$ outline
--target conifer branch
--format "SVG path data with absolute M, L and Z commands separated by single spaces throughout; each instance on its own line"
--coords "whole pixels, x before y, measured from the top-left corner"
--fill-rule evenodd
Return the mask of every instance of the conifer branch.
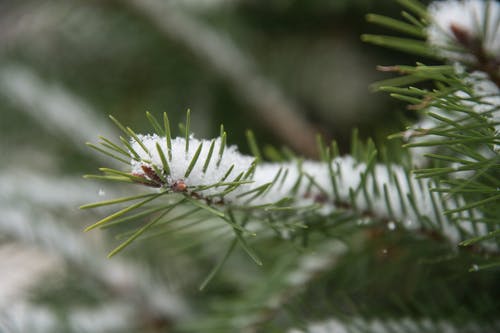
M 377 154 L 372 143 L 363 144 L 355 138 L 353 142 L 353 153 L 359 160 L 349 156 L 331 158 L 330 152 L 320 140 L 318 149 L 323 157 L 322 161 L 257 162 L 253 157 L 240 154 L 235 146 L 226 146 L 225 136 L 209 140 L 200 140 L 189 134 L 169 140 L 157 134 L 147 135 L 137 134 L 113 120 L 129 134 L 129 141 L 122 150 L 129 149 L 130 169 L 126 171 L 100 169 L 105 172 L 127 177 L 133 182 L 158 189 L 158 193 L 145 196 L 143 200 L 121 209 L 91 226 L 87 230 L 103 226 L 130 213 L 148 203 L 160 200 L 160 196 L 182 196 L 188 200 L 184 202 L 200 208 L 235 229 L 237 238 L 250 234 L 226 213 L 232 211 L 239 212 L 248 218 L 257 219 L 278 218 L 285 221 L 304 214 L 328 217 L 342 212 L 350 214 L 352 220 L 367 219 L 383 224 L 396 223 L 402 227 L 417 230 L 423 234 L 441 233 L 443 238 L 455 244 L 469 237 L 482 237 L 488 232 L 485 223 L 463 221 L 457 227 L 455 219 L 475 216 L 481 218 L 481 213 L 472 211 L 486 200 L 474 205 L 466 205 L 461 197 L 445 202 L 444 194 L 430 192 L 432 181 L 418 179 L 401 166 L 391 166 L 375 163 Z M 245 238 L 240 238 L 240 245 L 251 257 L 256 258 L 246 245 Z M 146 230 L 141 228 L 135 231 L 126 245 Z M 214 151 L 220 151 L 217 164 L 210 163 Z M 248 136 L 254 151 L 259 157 L 254 137 Z M 161 224 L 162 215 L 152 218 L 150 224 Z M 135 199 L 131 197 L 105 203 L 112 204 Z M 188 140 L 197 149 L 186 149 Z M 165 168 L 166 156 L 172 155 L 171 160 Z M 314 231 L 314 225 L 305 225 L 310 231 Z M 154 128 L 155 121 L 149 113 Z M 83 206 L 92 207 L 97 204 Z

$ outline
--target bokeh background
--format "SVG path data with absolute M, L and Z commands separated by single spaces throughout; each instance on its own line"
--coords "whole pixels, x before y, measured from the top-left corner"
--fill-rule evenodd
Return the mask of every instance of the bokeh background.
M 234 281 L 248 279 L 255 270 L 243 257 L 240 272 L 226 272 L 226 281 L 233 281 L 232 288 L 217 283 L 201 297 L 196 288 L 215 261 L 217 246 L 195 259 L 186 252 L 169 250 L 169 245 L 160 239 L 138 243 L 112 260 L 105 259 L 112 242 L 105 232 L 82 233 L 83 229 L 106 211 L 82 212 L 77 207 L 82 204 L 130 193 L 131 189 L 82 179 L 82 174 L 93 173 L 99 166 L 109 166 L 110 162 L 87 147 L 85 141 L 96 142 L 99 135 L 114 137 L 118 134 L 107 117 L 111 114 L 140 133 L 151 131 L 145 116 L 146 110 L 158 116 L 167 111 L 173 124 L 183 121 L 188 107 L 192 112 L 192 129 L 197 137 L 215 137 L 222 122 L 229 133 L 229 142 L 247 153 L 244 130 L 253 129 L 260 145 L 287 146 L 300 155 L 315 157 L 314 134 L 319 132 L 327 139 L 336 139 L 344 152 L 348 151 L 351 129 L 359 128 L 361 135 L 381 141 L 402 127 L 411 113 L 404 114 L 402 105 L 384 95 L 371 92 L 368 85 L 388 75 L 376 71 L 375 66 L 414 63 L 415 58 L 362 43 L 359 36 L 364 32 L 376 33 L 384 31 L 365 22 L 364 15 L 372 11 L 394 17 L 401 9 L 391 0 L 271 0 L 267 1 L 241 0 L 5 1 L 0 3 L 0 331 L 17 332 L 163 332 L 183 321 L 188 322 L 204 311 L 205 302 L 234 291 Z

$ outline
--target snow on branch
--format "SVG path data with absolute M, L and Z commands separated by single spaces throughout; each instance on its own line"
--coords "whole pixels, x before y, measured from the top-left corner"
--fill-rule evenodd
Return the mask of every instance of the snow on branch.
M 122 140 L 124 147 L 119 147 L 108 140 L 100 143 L 120 155 L 122 162 L 129 164 L 126 171 L 101 168 L 105 175 L 93 177 L 143 184 L 160 190 L 158 196 L 168 194 L 182 194 L 192 202 L 208 207 L 224 218 L 226 210 L 240 210 L 258 217 L 268 216 L 278 211 L 288 211 L 290 217 L 306 210 L 324 216 L 346 211 L 353 215 L 353 219 L 385 222 L 392 230 L 397 226 L 413 230 L 437 231 L 450 241 L 456 243 L 463 238 L 487 233 L 484 224 L 469 222 L 479 217 L 478 212 L 471 210 L 461 210 L 454 214 L 446 214 L 445 210 L 451 210 L 465 205 L 462 198 L 443 199 L 439 194 L 430 191 L 431 181 L 418 179 L 413 176 L 403 166 L 375 163 L 376 151 L 372 151 L 364 161 L 359 161 L 351 156 L 338 156 L 331 159 L 329 149 L 323 161 L 314 161 L 297 159 L 281 163 L 259 162 L 258 158 L 241 154 L 235 146 L 227 146 L 225 132 L 218 138 L 210 140 L 199 140 L 192 135 L 170 138 L 170 130 L 160 128 L 157 121 L 150 119 L 159 134 L 145 135 L 135 134 L 130 128 L 126 128 L 115 120 L 118 126 L 129 135 L 130 141 Z M 102 226 L 128 212 L 127 208 L 105 218 L 91 226 L 87 230 Z M 86 205 L 82 208 L 96 207 L 98 203 Z M 117 199 L 103 204 L 122 202 Z M 456 217 L 466 221 L 457 224 Z M 157 198 L 151 197 L 143 202 Z
M 446 58 L 460 60 L 475 61 L 473 54 L 463 54 L 470 50 L 476 50 L 481 47 L 488 55 L 498 55 L 500 50 L 500 25 L 497 24 L 500 19 L 500 3 L 496 1 L 470 0 L 461 1 L 453 0 L 447 1 L 437 1 L 432 3 L 429 8 L 429 11 L 432 22 L 428 30 L 429 42 L 437 48 Z
M 464 0 L 460 1 L 454 0 L 433 2 L 429 7 L 429 14 L 431 22 L 427 30 L 429 43 L 435 48 L 436 52 L 445 59 L 471 65 L 473 69 L 477 69 L 486 72 L 496 84 L 500 85 L 499 61 L 500 57 L 500 16 L 500 2 L 491 0 Z
M 494 136 L 498 137 L 500 130 L 500 89 L 494 82 L 489 79 L 486 73 L 479 71 L 475 71 L 471 73 L 465 73 L 463 67 L 457 64 L 455 68 L 456 74 L 463 82 L 463 90 L 449 89 L 448 95 L 442 96 L 442 92 L 436 93 L 437 98 L 432 95 L 432 100 L 427 102 L 429 106 L 421 120 L 402 133 L 402 138 L 413 144 L 443 141 L 443 135 L 430 134 L 444 128 L 449 131 L 450 123 L 455 123 L 461 126 L 470 126 L 472 122 L 489 124 L 494 131 Z M 436 151 L 438 146 L 429 145 L 415 146 L 410 150 L 415 167 L 422 167 L 428 164 L 429 160 L 425 155 Z M 498 142 L 493 142 L 492 149 L 487 149 L 485 145 L 477 152 L 486 158 L 491 158 L 499 148 Z M 462 127 L 457 127 L 456 132 L 463 131 Z
M 401 166 L 389 167 L 383 164 L 370 165 L 357 161 L 351 156 L 337 157 L 330 162 L 300 160 L 283 163 L 262 163 L 255 165 L 255 158 L 239 153 L 236 146 L 228 146 L 221 155 L 209 157 L 213 141 L 213 151 L 220 151 L 221 139 L 209 140 L 199 140 L 191 136 L 188 151 L 186 151 L 186 139 L 178 137 L 172 140 L 172 158 L 169 162 L 170 174 L 158 173 L 154 170 L 164 170 L 160 155 L 167 156 L 169 152 L 165 144 L 167 138 L 154 135 L 139 136 L 137 141 L 132 138 L 131 147 L 139 157 L 131 160 L 131 174 L 144 179 L 144 183 L 155 187 L 166 188 L 175 192 L 185 192 L 200 200 L 205 200 L 208 204 L 221 203 L 232 206 L 263 206 L 287 200 L 297 208 L 318 205 L 318 214 L 327 215 L 343 209 L 356 210 L 367 217 L 389 221 L 395 220 L 403 223 L 405 227 L 413 229 L 422 227 L 425 219 L 432 225 L 443 224 L 450 239 L 456 241 L 460 239 L 458 229 L 444 223 L 447 218 L 443 213 L 445 209 L 439 198 L 429 192 L 429 181 L 417 181 Z M 216 184 L 232 183 L 237 184 L 231 192 L 227 191 L 228 186 Z M 462 202 L 449 202 L 449 209 L 459 206 Z M 462 224 L 469 232 L 473 230 L 472 225 Z M 192 162 L 196 162 L 189 173 Z

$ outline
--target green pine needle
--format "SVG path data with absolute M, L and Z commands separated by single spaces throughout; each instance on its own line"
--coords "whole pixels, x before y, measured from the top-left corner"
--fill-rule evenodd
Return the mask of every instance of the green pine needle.
M 188 109 L 186 113 L 186 117 L 185 134 L 185 151 L 187 154 L 189 150 L 190 132 L 190 109 Z
M 154 130 L 158 135 L 165 136 L 165 132 L 164 130 L 157 120 L 150 112 L 146 112 L 146 116 L 148 119 Z
M 205 210 L 213 215 L 217 217 L 224 218 L 225 216 L 224 212 L 223 212 L 208 205 L 198 200 L 190 198 L 191 197 L 186 197 L 189 202 L 196 206 Z
M 133 222 L 152 215 L 158 212 L 166 209 L 170 207 L 170 205 L 165 206 L 167 205 L 161 204 L 163 205 L 153 207 L 149 209 L 144 210 L 134 214 L 128 215 L 124 217 L 117 219 L 114 220 L 105 224 L 105 225 L 100 228 L 104 229 L 111 228 L 120 224 L 127 222 Z
M 148 194 L 134 195 L 136 196 L 125 197 L 114 199 L 102 201 L 99 202 L 86 204 L 79 207 L 79 209 L 86 209 L 105 206 L 112 205 L 129 201 L 150 197 L 155 195 L 156 194 L 146 193 Z
M 168 149 L 168 155 L 170 162 L 172 159 L 172 153 L 171 134 L 170 125 L 168 117 L 166 112 L 165 111 L 163 115 L 165 134 L 167 147 Z
M 156 148 L 161 160 L 163 168 L 163 170 L 166 175 L 170 175 L 171 171 L 170 170 L 169 164 L 163 152 L 163 151 L 158 142 L 156 144 Z
M 224 175 L 220 180 L 219 182 L 224 182 L 231 173 L 235 166 L 236 165 L 232 164 L 231 165 L 228 169 Z
M 90 179 L 101 180 L 117 182 L 134 183 L 136 183 L 129 178 L 129 177 L 116 176 L 108 175 L 96 175 L 88 174 L 83 176 L 84 179 Z
M 111 115 L 109 115 L 109 117 L 113 122 L 124 134 L 128 136 L 129 134 L 129 133 L 126 128 L 126 127 L 121 124 L 116 118 Z
M 255 193 L 260 194 L 264 192 L 268 187 L 272 185 L 272 182 L 268 182 L 258 187 L 248 191 L 242 193 L 237 195 L 238 198 L 244 197 L 250 194 Z
M 250 130 L 246 130 L 245 134 L 247 139 L 248 144 L 251 152 L 254 156 L 256 159 L 257 163 L 261 161 L 262 161 L 262 155 L 258 146 L 254 133 Z
M 143 144 L 142 140 L 140 140 L 136 133 L 129 127 L 126 128 L 126 129 L 129 133 L 130 136 L 136 141 L 146 154 L 150 155 L 150 153 L 147 147 Z
M 421 29 L 425 29 L 427 25 L 422 22 L 423 21 L 418 19 L 418 18 L 411 14 L 406 11 L 402 11 L 401 14 L 402 17 L 415 26 L 421 28 Z
M 203 143 L 200 143 L 188 166 L 184 175 L 184 178 L 188 178 L 191 173 L 196 163 L 197 162 L 203 146 Z
M 201 191 L 216 187 L 229 186 L 240 186 L 240 185 L 253 183 L 255 181 L 248 181 L 242 180 L 244 181 L 226 182 L 218 182 L 214 184 L 206 185 L 201 185 L 194 188 L 193 190 L 197 191 Z
M 222 159 L 226 143 L 226 139 L 227 135 L 224 129 L 223 125 L 221 125 L 221 133 L 220 135 L 221 141 L 219 150 L 218 155 L 217 167 L 219 166 Z
M 469 239 L 461 242 L 461 243 L 458 244 L 461 246 L 469 246 L 478 243 L 478 242 L 490 239 L 495 238 L 500 236 L 500 230 L 494 230 L 496 231 L 492 231 L 487 234 L 486 235 L 472 238 Z
M 375 14 L 369 14 L 366 16 L 366 20 L 371 23 L 377 24 L 381 26 L 385 27 L 404 33 L 411 35 L 418 38 L 425 38 L 426 34 L 422 28 L 414 25 L 403 22 L 399 20 L 384 16 Z
M 319 134 L 317 134 L 316 137 L 316 141 L 319 153 L 320 153 L 320 160 L 324 162 L 329 162 L 327 154 L 326 149 L 322 136 Z
M 243 236 L 240 228 L 235 228 L 234 231 L 239 244 L 247 254 L 258 266 L 262 266 L 262 262 L 259 257 L 255 252 L 247 243 L 244 237 Z M 225 218 L 230 225 L 237 226 L 239 226 L 232 212 L 230 210 L 228 213 L 228 217 Z
M 500 194 L 499 194 L 480 200 L 474 202 L 454 209 L 448 210 L 444 214 L 449 215 L 456 213 L 466 210 L 482 206 L 489 203 L 494 202 L 500 202 Z
M 119 153 L 126 157 L 130 158 L 130 153 L 125 150 L 121 147 L 104 137 L 100 136 L 98 138 L 104 142 L 100 142 L 100 144 L 110 149 L 114 150 Z
M 88 227 L 83 231 L 87 232 L 96 228 L 101 227 L 107 223 L 114 220 L 119 217 L 123 216 L 123 215 L 140 207 L 153 200 L 167 192 L 163 192 L 165 193 L 161 193 L 155 194 L 140 202 L 127 207 L 112 214 L 102 219 Z
M 278 149 L 271 145 L 265 145 L 263 151 L 263 156 L 265 156 L 269 161 L 274 162 L 282 162 L 286 160 L 286 159 Z
M 249 246 L 244 238 L 240 233 L 236 232 L 235 233 L 237 237 L 237 238 L 240 245 L 247 254 L 258 266 L 262 266 L 263 264 L 261 260 L 254 250 Z
M 95 150 L 108 156 L 125 164 L 129 165 L 130 163 L 130 161 L 124 159 L 110 152 L 95 145 L 91 143 L 87 142 L 86 145 Z
M 143 183 L 153 185 L 155 183 L 145 178 L 133 175 L 129 173 L 109 168 L 99 168 L 100 171 L 106 173 L 114 175 L 116 175 L 129 178 L 131 180 L 139 183 Z
M 420 2 L 416 0 L 397 0 L 398 3 L 405 7 L 409 10 L 413 12 L 417 15 L 424 19 L 428 18 L 427 8 Z
M 155 218 L 145 225 L 137 230 L 137 231 L 125 241 L 123 242 L 108 254 L 108 258 L 110 258 L 120 252 L 133 242 L 136 239 L 143 234 L 161 219 L 169 212 L 170 212 L 171 208 L 169 208 L 163 212 L 157 217 Z
M 257 159 L 254 159 L 254 160 L 251 164 L 250 168 L 246 171 L 243 177 L 243 179 L 247 179 L 252 176 L 255 171 L 258 162 Z
M 123 144 L 131 153 L 132 154 L 132 158 L 136 160 L 136 161 L 140 161 L 141 159 L 139 155 L 132 146 L 129 142 L 128 140 L 121 136 L 120 135 L 120 140 Z
M 379 35 L 363 34 L 361 37 L 362 41 L 374 44 L 380 46 L 386 47 L 409 53 L 418 55 L 430 58 L 436 58 L 435 51 L 424 41 L 388 36 Z
M 215 265 L 207 276 L 200 285 L 199 288 L 200 291 L 203 291 L 206 287 L 213 279 L 221 269 L 224 265 L 234 250 L 238 242 L 238 238 L 235 238 L 231 243 L 228 249 L 222 259 Z
M 206 173 L 206 169 L 207 170 L 210 163 L 214 148 L 215 144 L 215 139 L 212 139 L 208 153 L 207 157 L 204 164 L 202 171 L 204 173 Z

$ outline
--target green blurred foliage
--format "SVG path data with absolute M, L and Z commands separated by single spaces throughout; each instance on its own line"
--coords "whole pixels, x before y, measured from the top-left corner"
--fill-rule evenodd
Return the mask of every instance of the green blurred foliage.
M 253 128 L 262 142 L 286 145 L 278 140 L 271 129 L 263 128 L 252 107 L 242 102 L 220 76 L 209 69 L 204 62 L 177 43 L 166 39 L 148 22 L 115 4 L 109 5 L 99 2 L 71 2 L 45 1 L 41 2 L 4 3 L 3 17 L 7 23 L 16 22 L 21 17 L 33 24 L 13 24 L 13 36 L 1 50 L 0 61 L 7 64 L 12 62 L 25 64 L 50 82 L 59 82 L 73 92 L 82 97 L 104 115 L 113 114 L 134 127 L 138 132 L 149 131 L 142 114 L 147 110 L 157 114 L 168 110 L 174 124 L 182 120 L 185 109 L 193 109 L 193 130 L 200 136 L 213 136 L 217 134 L 219 123 L 224 122 L 230 130 L 230 142 L 242 145 L 244 128 Z M 252 1 L 222 2 L 203 7 L 187 0 L 184 9 L 211 26 L 218 32 L 231 38 L 242 51 L 257 63 L 257 70 L 272 81 L 296 104 L 315 127 L 328 138 L 336 138 L 346 147 L 352 127 L 360 127 L 362 135 L 382 138 L 400 128 L 399 104 L 382 95 L 368 92 L 368 85 L 385 76 L 374 71 L 377 64 L 405 63 L 414 61 L 402 55 L 364 44 L 358 39 L 361 33 L 377 29 L 364 23 L 364 14 L 373 11 L 389 14 L 394 13 L 397 8 L 392 1 L 359 1 Z

